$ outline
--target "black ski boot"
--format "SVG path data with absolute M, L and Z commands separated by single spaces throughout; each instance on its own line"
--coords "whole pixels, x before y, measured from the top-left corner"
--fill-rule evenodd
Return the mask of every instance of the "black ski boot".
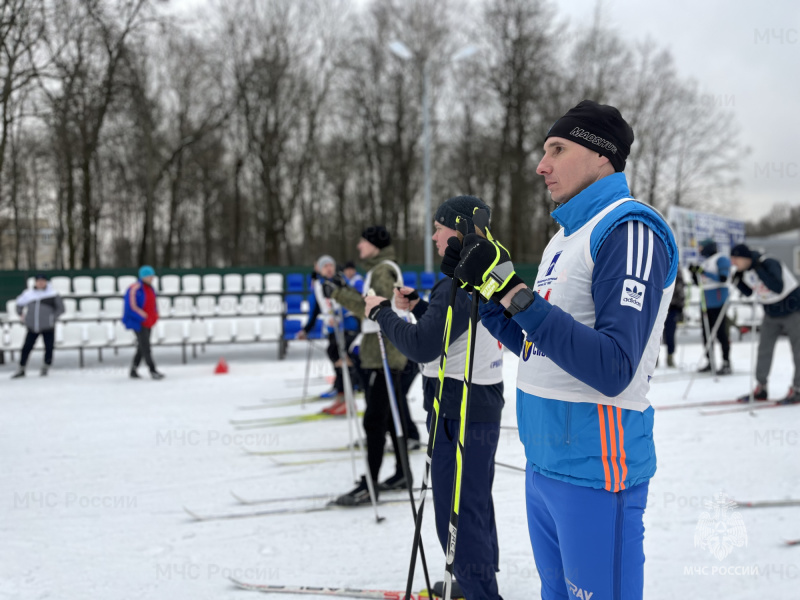
M 408 489 L 408 485 L 405 477 L 402 472 L 397 472 L 391 477 L 379 484 L 378 488 L 380 491 L 403 490 Z
M 44 376 L 43 377 L 48 375 L 49 367 L 51 365 L 43 364 L 40 370 L 40 376 Z
M 155 380 L 159 380 L 164 379 L 165 375 L 155 370 L 154 370 L 150 372 L 151 378 Z
M 457 581 L 453 580 L 451 588 L 451 598 L 465 598 L 464 594 Z M 438 581 L 432 586 L 432 590 L 435 596 L 439 597 L 443 597 L 444 593 L 444 581 Z
M 766 401 L 768 398 L 768 394 L 766 386 L 758 384 L 752 394 L 753 401 Z M 751 394 L 747 394 L 736 398 L 738 402 L 746 403 L 750 402 Z
M 333 504 L 345 507 L 352 507 L 371 503 L 369 491 L 365 476 L 362 476 L 360 483 L 355 488 L 349 492 L 340 496 L 333 501 Z M 377 501 L 378 487 L 376 484 L 374 487 Z

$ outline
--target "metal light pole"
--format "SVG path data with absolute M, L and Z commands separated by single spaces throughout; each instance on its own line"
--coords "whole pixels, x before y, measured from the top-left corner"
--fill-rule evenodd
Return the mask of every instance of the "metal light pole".
M 429 86 L 429 62 L 427 59 L 423 65 L 423 127 L 424 149 L 424 270 L 427 272 L 433 272 L 433 256 L 432 254 L 433 244 L 431 240 L 432 236 L 431 178 L 430 167 L 431 150 L 430 145 Z
M 427 56 L 423 63 L 423 135 L 424 153 L 423 157 L 424 181 L 424 271 L 433 272 L 432 218 L 431 193 L 431 147 L 429 93 L 429 60 Z M 403 43 L 399 41 L 392 41 L 388 46 L 391 52 L 400 58 L 407 61 L 414 57 L 413 52 Z M 477 46 L 469 45 L 462 48 L 451 57 L 451 62 L 455 62 L 475 54 L 478 50 Z

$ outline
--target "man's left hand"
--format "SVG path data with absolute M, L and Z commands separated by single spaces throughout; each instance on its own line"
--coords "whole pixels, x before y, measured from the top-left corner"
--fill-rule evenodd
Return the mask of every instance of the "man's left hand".
M 323 280 L 323 293 L 326 298 L 331 298 L 333 294 L 336 290 L 347 286 L 347 282 L 345 278 L 341 274 L 337 273 L 331 279 Z
M 365 314 L 370 320 L 376 321 L 378 313 L 386 307 L 391 307 L 391 301 L 383 297 L 375 295 L 369 295 L 364 298 L 365 302 Z
M 472 232 L 464 238 L 460 261 L 454 272 L 455 277 L 479 291 L 484 298 L 500 303 L 503 296 L 513 288 L 525 282 L 515 272 L 513 263 L 507 250 L 496 241 L 491 241 Z

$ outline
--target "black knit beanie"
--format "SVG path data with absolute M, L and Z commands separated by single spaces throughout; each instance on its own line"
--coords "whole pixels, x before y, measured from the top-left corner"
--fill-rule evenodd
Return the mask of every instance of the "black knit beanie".
M 362 232 L 361 236 L 379 249 L 385 248 L 391 244 L 391 237 L 388 231 L 382 225 L 376 225 L 365 228 Z
M 436 212 L 434 220 L 442 225 L 451 229 L 457 230 L 456 222 L 456 218 L 460 217 L 466 220 L 468 233 L 474 232 L 474 225 L 472 219 L 475 208 L 486 210 L 490 217 L 491 213 L 490 208 L 479 198 L 473 196 L 463 195 L 450 198 L 440 205 Z
M 617 108 L 607 105 L 602 105 L 590 100 L 584 100 L 556 121 L 549 131 L 546 137 L 560 137 L 577 143 L 608 158 L 617 173 L 623 171 L 634 139 L 633 130 L 623 118 Z
M 745 258 L 752 259 L 751 250 L 744 244 L 736 244 L 731 250 L 730 255 L 733 257 L 741 257 Z

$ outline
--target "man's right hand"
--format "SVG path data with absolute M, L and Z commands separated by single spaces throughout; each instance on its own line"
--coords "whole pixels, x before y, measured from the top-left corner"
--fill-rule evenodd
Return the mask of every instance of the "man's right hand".
M 440 269 L 442 273 L 449 277 L 453 278 L 455 270 L 461 260 L 462 242 L 455 236 L 448 239 L 448 240 L 444 255 L 442 259 Z
M 307 335 L 306 331 L 301 329 L 301 330 L 296 333 L 295 335 L 295 339 L 300 340 L 305 340 L 307 339 Z
M 414 289 L 404 285 L 403 287 L 395 288 L 394 292 L 395 296 L 395 305 L 398 310 L 409 311 L 413 310 L 419 301 L 419 294 Z

